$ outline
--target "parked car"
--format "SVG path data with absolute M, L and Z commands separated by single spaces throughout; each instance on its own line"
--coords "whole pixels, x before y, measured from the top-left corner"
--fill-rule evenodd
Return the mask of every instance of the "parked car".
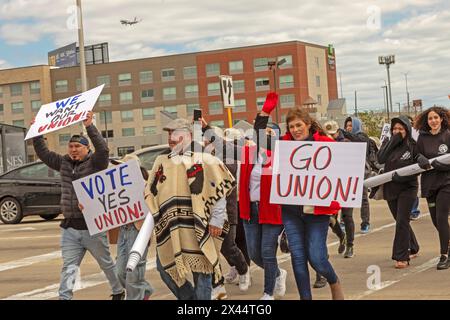
M 151 170 L 153 166 L 154 162 L 157 157 L 158 156 L 162 154 L 169 153 L 170 151 L 168 143 L 163 145 L 153 146 L 144 148 L 131 153 L 132 155 L 136 155 L 139 159 L 142 167 L 143 167 L 147 170 Z
M 6 224 L 18 224 L 25 216 L 34 215 L 38 215 L 47 220 L 55 219 L 61 212 L 60 205 L 61 190 L 60 189 L 60 173 L 48 167 L 40 161 L 32 163 L 27 164 L 0 175 L 0 220 Z

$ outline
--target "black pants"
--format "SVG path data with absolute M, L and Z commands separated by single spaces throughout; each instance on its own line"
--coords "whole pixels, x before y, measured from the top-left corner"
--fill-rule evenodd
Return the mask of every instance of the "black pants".
M 341 211 L 342 220 L 344 221 L 347 240 L 347 245 L 352 247 L 354 242 L 355 226 L 353 218 L 353 208 L 342 208 Z
M 404 195 L 400 193 L 399 197 L 394 200 L 387 201 L 390 210 L 396 222 L 396 229 L 393 244 L 392 259 L 396 261 L 410 261 L 409 255 L 418 253 L 419 249 L 419 245 L 410 224 L 410 214 L 415 202 L 415 198 L 408 195 Z
M 341 239 L 344 237 L 344 233 L 339 224 L 337 219 L 337 215 L 333 215 L 335 216 L 330 216 L 330 223 L 329 225 L 333 233 L 340 239 Z
M 243 225 L 243 220 L 240 218 L 238 218 L 238 223 L 236 233 L 236 237 L 235 241 L 238 248 L 239 248 L 243 255 L 248 266 L 250 266 L 250 258 L 247 249 L 246 241 L 245 232 Z M 230 266 L 234 266 L 232 265 L 230 264 Z
M 439 235 L 440 245 L 440 254 L 448 254 L 449 246 L 449 228 L 448 217 L 450 209 L 450 185 L 448 185 L 434 192 L 428 197 L 426 198 L 430 212 L 431 217 L 434 225 L 437 230 Z

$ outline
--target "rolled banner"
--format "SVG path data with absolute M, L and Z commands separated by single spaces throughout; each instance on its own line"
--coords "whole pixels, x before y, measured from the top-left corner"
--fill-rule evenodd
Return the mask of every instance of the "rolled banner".
M 130 272 L 134 270 L 141 259 L 149 243 L 154 227 L 154 221 L 152 213 L 148 213 L 141 228 L 137 237 L 130 252 L 128 261 L 126 269 Z
M 400 176 L 406 176 L 415 175 L 429 170 L 433 170 L 433 168 L 427 170 L 421 169 L 417 163 L 412 165 L 408 166 L 395 170 L 391 171 L 369 178 L 364 181 L 364 187 L 370 188 L 378 186 L 392 181 L 392 176 L 395 172 Z M 435 159 L 442 163 L 446 164 L 450 164 L 450 154 L 445 154 L 443 155 L 429 160 L 430 165 Z

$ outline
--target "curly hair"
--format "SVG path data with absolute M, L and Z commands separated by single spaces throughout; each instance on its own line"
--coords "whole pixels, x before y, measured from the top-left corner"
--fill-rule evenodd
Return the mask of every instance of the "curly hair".
M 450 110 L 446 109 L 447 108 L 436 106 L 434 106 L 424 111 L 416 117 L 416 118 L 414 122 L 414 128 L 418 130 L 426 131 L 430 131 L 431 129 L 428 123 L 428 114 L 432 111 L 433 111 L 438 114 L 441 119 L 443 120 L 441 126 L 444 130 L 449 128 L 450 114 Z
M 305 108 L 297 107 L 293 107 L 295 108 L 290 109 L 286 117 L 286 124 L 288 131 L 289 129 L 289 123 L 295 119 L 299 119 L 303 121 L 306 125 L 311 125 L 310 131 L 311 135 L 317 132 L 321 135 L 326 135 L 325 131 L 323 129 L 318 121 L 313 118 Z

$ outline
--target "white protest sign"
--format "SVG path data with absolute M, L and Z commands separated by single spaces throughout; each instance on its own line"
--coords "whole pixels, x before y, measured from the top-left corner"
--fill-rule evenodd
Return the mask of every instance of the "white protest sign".
M 234 107 L 235 104 L 234 99 L 234 91 L 232 77 L 223 75 L 219 76 L 220 80 L 221 95 L 222 95 L 223 102 L 223 106 L 226 108 Z
M 390 138 L 391 134 L 390 129 L 390 125 L 389 123 L 385 123 L 383 126 L 380 138 L 380 142 L 381 144 L 383 143 L 385 139 Z
M 26 135 L 25 140 L 52 132 L 85 120 L 88 112 L 92 110 L 104 86 L 104 84 L 95 88 L 77 95 L 48 104 L 42 106 L 36 116 L 34 124 L 30 128 Z
M 77 180 L 72 182 L 79 202 L 83 205 L 83 213 L 90 235 L 92 235 L 122 226 L 145 218 L 149 211 L 144 200 L 144 192 L 145 184 L 137 160 L 131 160 L 124 163 L 104 170 Z
M 276 141 L 273 170 L 270 202 L 276 204 L 329 206 L 332 201 L 337 201 L 343 207 L 361 207 L 364 177 L 364 171 L 367 143 L 337 143 L 301 141 Z

